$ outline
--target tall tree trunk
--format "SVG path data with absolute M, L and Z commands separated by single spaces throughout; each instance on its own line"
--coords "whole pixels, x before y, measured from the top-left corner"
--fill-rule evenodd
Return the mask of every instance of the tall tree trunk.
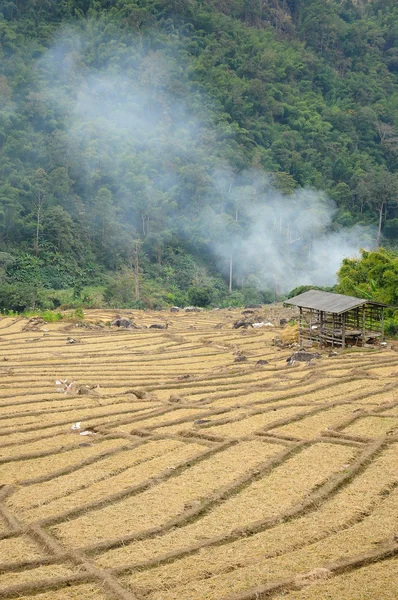
M 36 209 L 36 227 L 34 243 L 34 252 L 35 256 L 38 256 L 39 248 L 39 242 L 40 228 L 42 217 L 42 213 L 45 197 L 41 190 L 38 190 L 36 194 L 36 201 L 34 205 Z
M 231 294 L 232 290 L 232 286 L 233 270 L 233 265 L 232 254 L 230 257 L 230 264 L 229 281 L 229 291 Z
M 278 279 L 276 273 L 274 276 L 274 290 L 275 300 L 278 297 L 279 293 L 279 284 Z
M 162 265 L 162 248 L 160 245 L 156 247 L 157 264 Z
M 37 212 L 36 225 L 36 230 L 34 244 L 34 252 L 35 256 L 38 256 L 39 244 L 39 236 L 41 217 L 41 206 L 38 206 Z
M 381 232 L 383 213 L 383 211 L 385 203 L 383 202 L 380 207 L 379 210 L 379 217 L 378 230 L 376 243 L 377 247 L 380 247 Z
M 134 271 L 135 275 L 135 299 L 137 302 L 140 298 L 139 279 L 139 242 L 137 241 L 135 249 Z

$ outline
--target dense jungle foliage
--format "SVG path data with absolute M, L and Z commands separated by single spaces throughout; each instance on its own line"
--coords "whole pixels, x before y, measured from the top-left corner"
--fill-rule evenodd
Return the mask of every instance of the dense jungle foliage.
M 354 259 L 345 258 L 338 273 L 338 284 L 336 288 L 337 292 L 362 298 L 366 298 L 388 304 L 391 308 L 387 308 L 386 331 L 387 335 L 398 335 L 398 252 L 382 248 L 377 251 L 368 251 L 362 250 L 360 258 Z
M 394 248 L 398 238 L 398 5 L 392 0 L 0 0 L 0 308 L 23 310 L 28 307 L 106 303 L 115 306 L 265 302 L 303 282 L 292 276 L 307 270 L 308 257 L 318 252 L 314 241 L 332 233 L 335 246 L 342 231 L 358 248 L 358 224 L 376 244 Z M 353 285 L 363 291 L 365 282 L 358 278 Z

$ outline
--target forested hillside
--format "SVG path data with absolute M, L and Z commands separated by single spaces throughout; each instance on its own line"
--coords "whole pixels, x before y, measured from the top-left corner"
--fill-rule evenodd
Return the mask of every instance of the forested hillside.
M 219 302 L 265 301 L 300 284 L 332 285 L 340 261 L 364 245 L 396 245 L 398 237 L 398 9 L 394 0 L 136 0 L 0 0 L 0 293 L 0 307 L 20 310 L 33 305 L 52 306 L 68 301 L 96 303 L 94 287 L 104 289 L 104 302 L 128 306 Z

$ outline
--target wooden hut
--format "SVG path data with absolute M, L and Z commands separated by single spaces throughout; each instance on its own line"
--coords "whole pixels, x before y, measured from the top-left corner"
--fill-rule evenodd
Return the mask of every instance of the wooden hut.
M 323 345 L 341 346 L 343 348 L 348 345 L 362 345 L 384 339 L 384 310 L 387 305 L 369 300 L 327 292 L 315 290 L 310 290 L 286 301 L 285 303 L 299 307 L 300 344 L 303 345 L 317 342 Z

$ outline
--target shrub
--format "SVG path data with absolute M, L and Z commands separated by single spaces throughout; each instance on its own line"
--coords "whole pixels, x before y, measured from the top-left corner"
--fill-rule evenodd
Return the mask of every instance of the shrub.
M 385 335 L 391 337 L 393 337 L 398 336 L 398 319 L 391 318 L 393 319 L 386 319 L 385 324 Z
M 244 297 L 244 304 L 268 304 L 272 303 L 276 301 L 275 292 L 268 290 L 259 290 L 258 288 L 250 286 L 242 288 L 242 292 Z
M 188 289 L 187 297 L 188 295 L 188 302 L 192 305 L 196 306 L 203 307 L 209 306 L 212 300 L 213 293 L 211 287 L 203 287 L 193 286 Z
M 138 310 L 144 310 L 148 308 L 148 304 L 143 300 L 136 300 L 134 301 L 129 303 L 129 307 L 127 308 L 130 308 Z
M 244 287 L 242 290 L 244 300 L 244 304 L 262 304 L 263 302 L 263 295 L 261 291 L 254 287 Z
M 263 302 L 265 304 L 270 304 L 278 300 L 280 301 L 284 299 L 284 296 L 282 299 L 280 296 L 277 298 L 275 297 L 275 293 L 272 291 L 266 290 L 262 292 Z
M 78 319 L 84 319 L 84 313 L 82 308 L 76 308 L 74 312 L 74 317 Z
M 188 300 L 187 296 L 184 292 L 180 291 L 176 291 L 171 293 L 167 293 L 165 296 L 165 301 L 170 305 L 182 307 L 186 306 L 188 304 Z
M 48 310 L 41 311 L 39 310 L 27 310 L 29 311 L 24 311 L 23 315 L 28 318 L 35 317 L 41 317 L 44 321 L 49 322 L 57 322 L 65 317 L 61 313 Z
M 130 308 L 134 302 L 134 288 L 135 282 L 133 274 L 127 270 L 117 274 L 114 278 L 110 279 L 104 290 L 103 296 L 106 304 L 113 307 L 126 307 Z
M 47 309 L 53 307 L 52 303 L 46 294 L 44 289 L 37 287 L 28 283 L 17 282 L 15 283 L 4 283 L 0 284 L 0 311 L 6 311 L 11 310 L 20 313 L 30 309 Z
M 222 308 L 231 306 L 235 307 L 239 307 L 244 306 L 245 302 L 243 293 L 240 291 L 234 291 L 227 297 L 224 300 L 221 304 Z
M 318 290 L 322 291 L 333 292 L 335 288 L 331 287 L 320 287 L 313 285 L 302 285 L 297 287 L 292 290 L 287 294 L 287 298 L 289 299 L 308 291 L 313 290 Z

